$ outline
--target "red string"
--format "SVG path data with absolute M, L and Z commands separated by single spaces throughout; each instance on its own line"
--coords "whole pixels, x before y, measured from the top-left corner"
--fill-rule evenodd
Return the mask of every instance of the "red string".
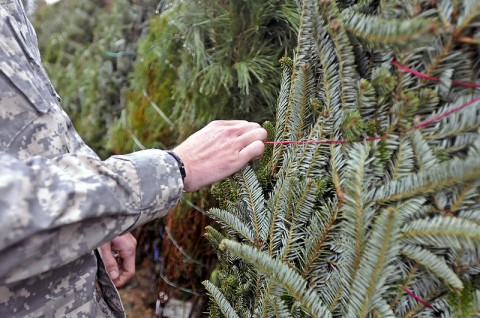
M 426 126 L 436 121 L 460 110 L 480 100 L 480 96 L 479 96 L 456 107 L 446 112 L 433 117 L 418 124 L 414 126 L 407 130 L 407 132 L 421 128 Z M 313 141 L 267 141 L 263 143 L 268 145 L 281 144 L 279 145 L 302 144 L 343 144 L 349 142 L 348 140 L 325 140 L 317 141 L 311 140 Z M 393 60 L 392 64 L 396 66 L 401 70 L 407 72 L 420 78 L 435 81 L 440 81 L 440 79 L 416 71 L 398 63 L 397 61 Z M 453 84 L 456 85 L 475 88 L 480 88 L 480 84 L 456 81 L 452 81 Z M 374 137 L 365 138 L 357 140 L 353 142 L 358 142 L 380 140 L 388 138 L 387 136 L 380 136 Z
M 431 305 L 426 302 L 416 295 L 411 291 L 407 288 L 406 287 L 402 287 L 402 289 L 406 292 L 412 297 L 424 306 L 430 308 L 434 308 Z
M 446 112 L 433 117 L 431 119 L 427 120 L 426 120 L 411 128 L 407 131 L 418 129 L 436 121 L 440 119 L 458 111 L 478 101 L 480 101 L 480 96 L 479 96 L 456 107 Z
M 396 61 L 394 60 L 393 59 L 391 63 L 403 71 L 411 74 L 416 76 L 417 77 L 424 79 L 434 81 L 439 83 L 440 79 L 432 76 L 427 75 L 412 69 L 400 64 Z M 452 81 L 452 84 L 460 86 L 468 87 L 473 88 L 480 88 L 480 84 L 467 82 L 456 81 Z
M 265 141 L 264 144 L 281 144 L 285 145 L 294 144 L 341 144 L 349 142 L 350 141 L 344 140 L 325 140 L 321 141 Z M 385 136 L 379 136 L 377 137 L 372 137 L 364 138 L 356 141 L 354 142 L 370 141 L 386 139 L 389 137 Z

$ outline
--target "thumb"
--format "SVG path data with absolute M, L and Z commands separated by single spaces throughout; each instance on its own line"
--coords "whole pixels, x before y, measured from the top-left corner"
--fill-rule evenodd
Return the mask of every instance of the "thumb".
M 119 271 L 118 264 L 115 258 L 113 257 L 110 242 L 101 246 L 101 249 L 103 261 L 107 271 L 109 274 L 111 279 L 114 280 L 118 278 L 119 276 Z

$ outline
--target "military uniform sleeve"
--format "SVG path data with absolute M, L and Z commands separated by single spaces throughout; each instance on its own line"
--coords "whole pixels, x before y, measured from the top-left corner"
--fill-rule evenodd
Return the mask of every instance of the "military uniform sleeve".
M 50 159 L 39 156 L 22 161 L 5 152 L 0 152 L 0 260 L 0 283 L 11 283 L 62 265 L 73 260 L 106 242 L 114 237 L 155 218 L 162 216 L 175 206 L 181 194 L 183 183 L 175 160 L 166 152 L 159 150 L 145 150 L 126 155 L 114 156 L 103 162 L 94 156 L 83 154 L 65 154 Z

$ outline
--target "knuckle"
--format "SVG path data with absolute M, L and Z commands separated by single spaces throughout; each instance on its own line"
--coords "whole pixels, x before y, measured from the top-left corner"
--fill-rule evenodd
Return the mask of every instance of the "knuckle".
M 231 126 L 230 126 L 222 129 L 222 134 L 227 137 L 233 136 L 237 136 L 237 129 L 235 127 Z

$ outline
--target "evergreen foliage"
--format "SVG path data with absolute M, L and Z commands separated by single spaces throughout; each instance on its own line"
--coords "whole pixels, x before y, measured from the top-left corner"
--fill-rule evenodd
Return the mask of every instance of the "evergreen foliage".
M 160 1 L 158 15 L 150 20 L 149 31 L 140 43 L 139 54 L 132 77 L 131 88 L 127 95 L 127 109 L 111 133 L 111 147 L 116 152 L 131 151 L 144 145 L 148 147 L 171 148 L 212 120 L 237 118 L 261 120 L 272 117 L 281 72 L 278 67 L 278 59 L 294 49 L 299 18 L 295 0 L 244 1 L 236 0 L 221 1 L 217 0 L 199 1 L 187 0 L 183 1 Z
M 294 59 L 282 58 L 283 75 L 278 97 L 275 129 L 271 123 L 265 124 L 272 141 L 326 141 L 322 144 L 302 143 L 269 145 L 263 159 L 215 187 L 213 193 L 219 198 L 220 208 L 210 209 L 209 214 L 221 224 L 223 233 L 209 227 L 206 235 L 218 254 L 221 265 L 212 282 L 205 282 L 211 295 L 209 315 L 215 317 L 480 317 L 480 102 L 476 100 L 466 107 L 459 107 L 479 96 L 479 89 L 458 85 L 458 81 L 480 83 L 480 3 L 474 0 L 402 1 L 391 0 L 369 1 L 303 0 L 298 45 Z M 392 63 L 393 61 L 439 80 L 423 79 Z
M 101 1 L 62 1 L 54 5 L 40 7 L 31 19 L 36 28 L 43 62 L 55 87 L 62 98 L 62 105 L 71 118 L 76 129 L 89 146 L 93 149 L 104 159 L 113 153 L 107 147 L 108 128 L 116 121 L 125 105 L 123 94 L 128 85 L 129 77 L 136 56 L 137 42 L 142 33 L 148 11 L 154 14 L 154 0 L 119 0 L 113 1 L 103 0 Z

